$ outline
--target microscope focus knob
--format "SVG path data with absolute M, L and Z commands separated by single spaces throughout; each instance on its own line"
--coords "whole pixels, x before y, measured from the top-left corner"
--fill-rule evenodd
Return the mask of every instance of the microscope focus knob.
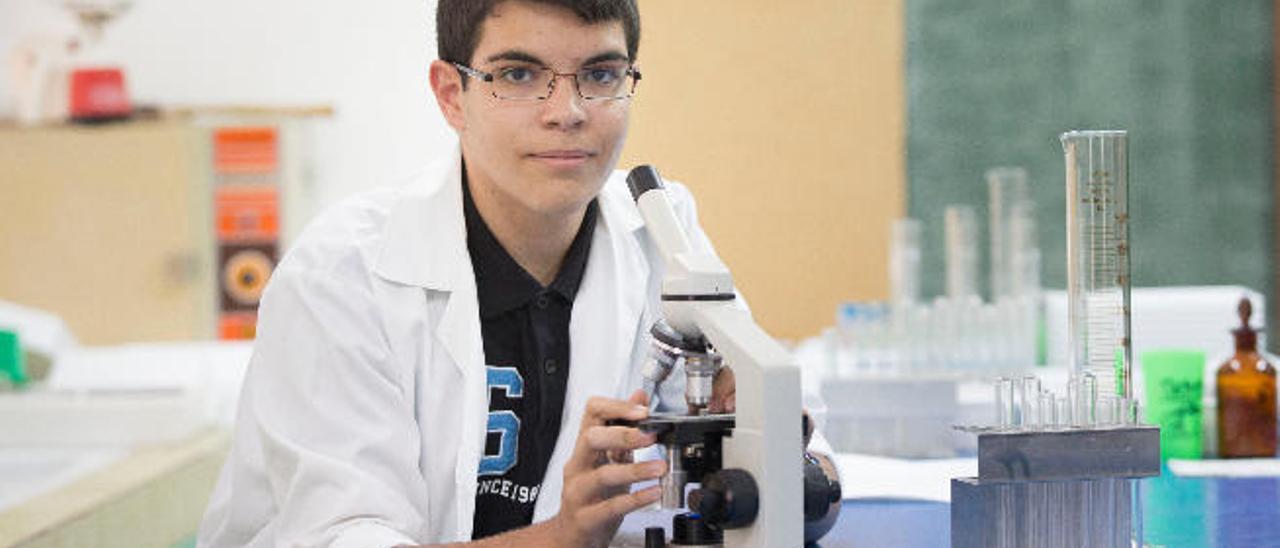
M 649 527 L 645 529 L 645 548 L 667 548 L 665 533 L 665 529 L 659 526 Z
M 710 524 L 700 515 L 692 513 L 682 513 L 673 517 L 671 547 L 703 547 L 722 546 L 724 542 L 722 530 Z
M 753 477 L 746 471 L 739 469 L 725 469 L 707 475 L 703 478 L 697 510 L 707 522 L 725 529 L 741 528 L 753 523 L 757 515 L 759 507 L 758 487 Z
M 841 508 L 842 494 L 841 486 L 835 472 L 826 470 L 816 457 L 806 452 L 804 456 L 804 487 L 803 491 L 804 503 L 804 537 L 806 543 L 816 542 L 832 529 L 837 520 Z

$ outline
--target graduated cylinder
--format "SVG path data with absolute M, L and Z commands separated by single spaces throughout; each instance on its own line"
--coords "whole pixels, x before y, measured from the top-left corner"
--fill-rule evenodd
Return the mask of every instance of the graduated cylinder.
M 1096 379 L 1099 396 L 1133 402 L 1130 325 L 1130 287 L 1127 131 L 1073 131 L 1062 134 L 1066 170 L 1069 327 L 1069 361 L 1076 379 L 1089 372 Z

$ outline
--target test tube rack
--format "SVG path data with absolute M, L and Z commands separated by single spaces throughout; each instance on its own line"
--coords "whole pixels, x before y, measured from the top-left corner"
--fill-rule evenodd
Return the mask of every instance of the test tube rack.
M 1129 403 L 1099 405 L 1100 397 L 1083 388 L 1091 384 L 1085 376 L 1070 380 L 1067 400 L 1047 398 L 1034 377 L 996 380 L 997 425 L 988 427 L 959 427 L 978 436 L 978 476 L 951 480 L 951 540 L 954 548 L 986 548 L 1127 547 L 1141 544 L 1142 502 L 1137 480 L 1160 475 L 1159 427 L 1139 424 L 1136 405 Z M 1028 386 L 1036 388 L 1036 405 L 1026 395 Z M 1114 414 L 1097 413 L 1098 408 L 1126 409 Z M 1046 411 L 1039 401 L 1055 401 L 1052 412 Z

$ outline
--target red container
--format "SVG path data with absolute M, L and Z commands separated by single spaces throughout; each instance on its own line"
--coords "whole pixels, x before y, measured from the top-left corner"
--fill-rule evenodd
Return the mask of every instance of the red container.
M 72 120 L 89 122 L 106 121 L 126 118 L 131 114 L 132 109 L 125 86 L 124 74 L 120 68 L 83 68 L 72 70 L 70 77 L 70 90 L 69 113 Z

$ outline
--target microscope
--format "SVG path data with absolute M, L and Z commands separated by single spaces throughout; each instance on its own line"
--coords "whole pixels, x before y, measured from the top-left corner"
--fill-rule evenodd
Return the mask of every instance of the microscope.
M 646 529 L 646 548 L 673 546 L 725 546 L 752 548 L 793 548 L 818 539 L 834 525 L 841 499 L 839 481 L 830 480 L 813 457 L 805 453 L 802 440 L 809 429 L 807 416 L 802 416 L 800 369 L 787 350 L 762 330 L 737 300 L 731 275 L 725 265 L 710 252 L 695 251 L 677 218 L 659 173 L 649 165 L 631 170 L 626 182 L 665 264 L 661 301 L 663 318 L 652 326 L 653 358 L 643 372 L 645 389 L 652 397 L 675 370 L 684 371 L 686 414 L 655 414 L 633 426 L 656 435 L 665 452 L 669 472 L 660 479 L 662 508 L 692 510 L 675 516 L 670 545 L 661 527 Z M 736 387 L 736 414 L 710 413 L 713 381 L 726 362 L 732 364 Z M 686 497 L 689 484 L 699 484 Z

